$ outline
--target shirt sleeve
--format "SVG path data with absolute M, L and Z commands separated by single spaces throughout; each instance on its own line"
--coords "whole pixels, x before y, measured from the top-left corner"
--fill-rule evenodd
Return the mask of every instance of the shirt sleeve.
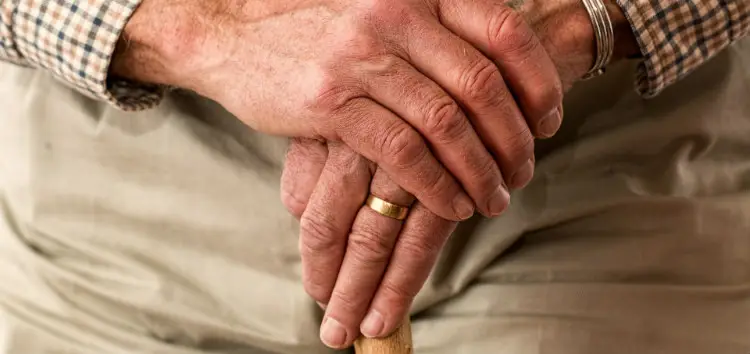
M 636 82 L 637 89 L 644 97 L 653 97 L 668 86 L 684 77 L 733 42 L 747 35 L 750 30 L 750 0 L 617 0 L 618 4 L 623 10 L 630 23 L 640 47 L 643 58 L 638 70 L 638 76 Z
M 109 65 L 123 27 L 142 0 L 1 0 L 0 5 L 0 60 L 20 65 L 44 69 L 52 73 L 55 77 L 92 98 L 109 102 L 122 110 L 136 110 L 149 108 L 158 104 L 163 95 L 163 88 L 153 85 L 147 85 L 120 80 L 109 80 L 108 75 Z

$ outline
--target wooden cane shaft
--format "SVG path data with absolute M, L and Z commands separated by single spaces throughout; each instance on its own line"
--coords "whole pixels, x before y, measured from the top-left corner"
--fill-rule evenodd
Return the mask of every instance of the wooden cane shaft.
M 373 339 L 364 337 L 360 337 L 355 343 L 355 354 L 412 354 L 413 352 L 412 340 L 410 322 L 408 317 L 397 330 L 391 335 L 385 338 L 379 339 Z

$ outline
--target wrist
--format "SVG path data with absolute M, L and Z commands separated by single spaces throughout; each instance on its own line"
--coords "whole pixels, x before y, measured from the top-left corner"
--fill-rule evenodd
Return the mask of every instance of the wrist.
M 579 79 L 591 69 L 596 58 L 597 46 L 592 22 L 581 0 L 511 0 L 510 4 L 515 4 L 518 11 L 520 11 L 538 34 L 542 43 L 556 65 L 566 88 Z M 612 22 L 615 37 L 614 52 L 611 62 L 638 55 L 640 51 L 629 23 L 619 6 L 612 0 L 603 0 L 606 6 Z
M 204 40 L 206 32 L 205 20 L 201 19 L 200 1 L 152 0 L 144 0 L 136 10 L 124 28 L 111 61 L 109 70 L 111 76 L 147 83 L 181 87 L 189 86 L 185 79 L 194 58 L 198 57 L 199 47 Z
M 628 58 L 636 57 L 641 55 L 640 48 L 637 41 L 629 20 L 626 17 L 621 7 L 617 4 L 615 0 L 604 0 L 613 23 L 615 43 L 614 50 L 613 61 Z

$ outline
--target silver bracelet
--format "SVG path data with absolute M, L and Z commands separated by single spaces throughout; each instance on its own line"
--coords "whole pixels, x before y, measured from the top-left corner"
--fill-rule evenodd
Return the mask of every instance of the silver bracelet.
M 583 77 L 584 80 L 599 76 L 605 72 L 605 68 L 612 56 L 614 51 L 614 31 L 612 22 L 608 12 L 602 0 L 582 0 L 592 22 L 596 41 L 596 56 L 595 61 L 591 69 Z

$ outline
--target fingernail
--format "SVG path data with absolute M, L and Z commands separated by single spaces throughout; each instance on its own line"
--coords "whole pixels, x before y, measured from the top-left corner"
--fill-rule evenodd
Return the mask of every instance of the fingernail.
M 506 209 L 510 202 L 510 195 L 508 191 L 506 186 L 504 184 L 498 186 L 491 197 L 489 201 L 488 209 L 492 216 L 496 216 L 502 213 Z
M 511 177 L 511 185 L 516 188 L 521 188 L 525 186 L 532 179 L 534 171 L 534 163 L 531 158 Z
M 555 135 L 559 129 L 561 125 L 562 119 L 561 113 L 559 107 L 550 112 L 540 121 L 539 132 L 543 138 L 549 138 Z
M 322 303 L 323 302 L 316 302 L 319 306 L 321 309 L 325 310 L 327 307 L 327 305 Z
M 367 315 L 361 325 L 360 331 L 365 337 L 371 338 L 379 336 L 383 330 L 384 326 L 384 321 L 382 316 L 379 312 L 375 310 L 371 310 Z
M 468 196 L 462 193 L 454 200 L 454 211 L 456 215 L 460 220 L 464 220 L 469 218 L 473 216 L 474 210 L 474 206 L 471 200 Z
M 326 317 L 321 327 L 320 334 L 320 338 L 323 343 L 328 346 L 335 349 L 340 348 L 346 343 L 347 339 L 347 333 L 343 326 L 337 321 L 329 317 Z

